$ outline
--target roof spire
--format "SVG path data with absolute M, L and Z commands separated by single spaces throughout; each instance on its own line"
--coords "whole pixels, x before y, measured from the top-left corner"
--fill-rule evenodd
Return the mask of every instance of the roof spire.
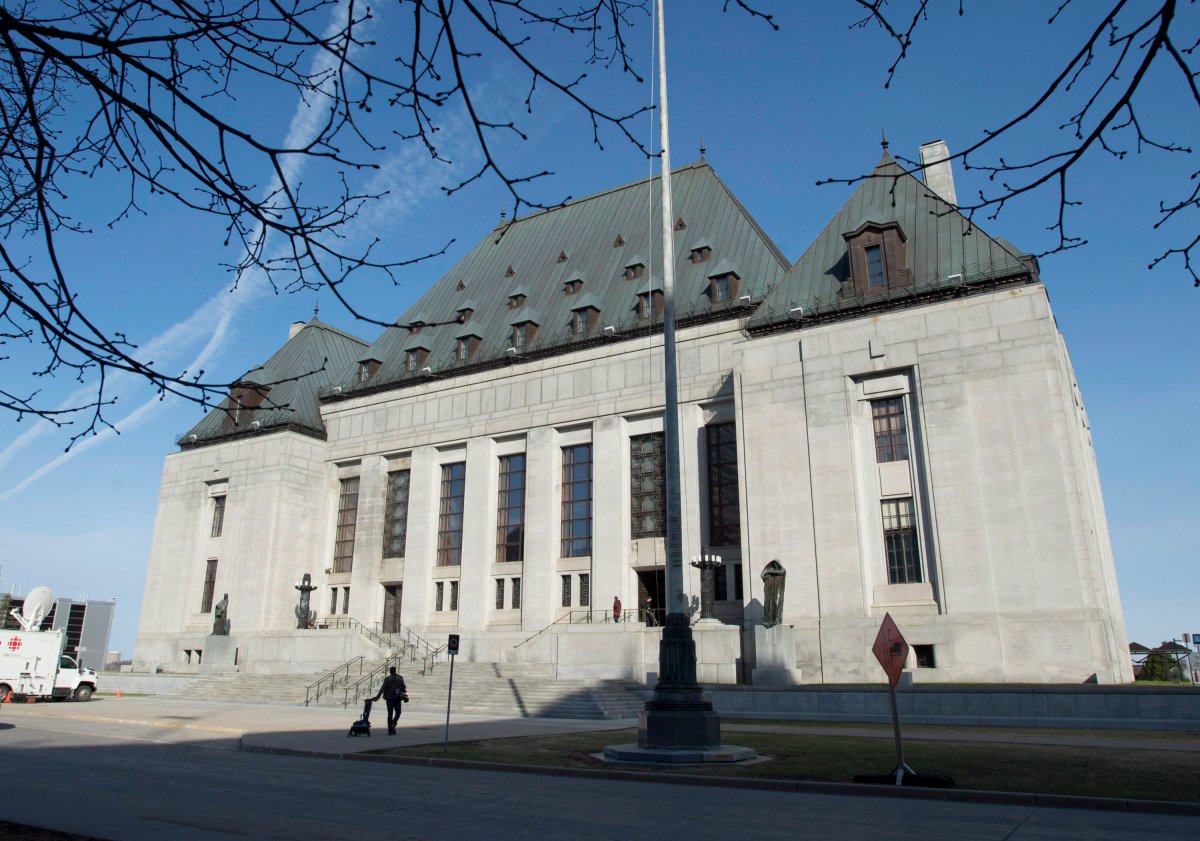
M 700 144 L 700 159 L 703 163 L 706 159 L 706 149 L 703 137 L 702 136 Z
M 318 320 L 319 308 L 319 299 L 314 298 L 314 302 L 313 317 L 312 319 L 314 322 Z
M 889 143 L 887 139 L 885 129 L 881 126 L 881 147 L 886 154 L 889 147 Z

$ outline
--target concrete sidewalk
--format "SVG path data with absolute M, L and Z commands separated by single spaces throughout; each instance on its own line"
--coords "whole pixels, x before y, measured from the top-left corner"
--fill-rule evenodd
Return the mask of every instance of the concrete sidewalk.
M 349 727 L 362 710 L 149 697 L 98 697 L 87 703 L 6 704 L 0 707 L 0 720 L 18 722 L 26 717 L 81 721 L 161 729 L 173 741 L 223 741 L 244 749 L 260 749 L 337 756 L 401 746 L 442 743 L 445 730 L 445 714 L 403 713 L 396 736 L 387 735 L 385 706 L 380 702 L 372 711 L 372 737 L 347 737 Z M 450 723 L 450 740 L 457 741 L 625 729 L 636 724 L 630 719 L 609 721 L 529 718 L 502 718 L 454 713 Z

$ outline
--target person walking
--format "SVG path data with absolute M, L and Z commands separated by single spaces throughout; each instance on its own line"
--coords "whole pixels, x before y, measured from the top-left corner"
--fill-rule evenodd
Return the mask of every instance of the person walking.
M 652 597 L 648 595 L 645 602 L 644 615 L 646 625 L 651 627 L 657 625 L 656 617 L 654 613 Z
M 622 604 L 618 596 L 615 595 L 612 609 L 613 621 L 618 624 L 621 620 Z
M 389 735 L 395 735 L 397 724 L 401 714 L 402 704 L 408 700 L 405 681 L 397 672 L 396 667 L 392 666 L 382 682 L 379 692 L 370 700 L 374 701 L 382 697 L 386 703 L 388 716 L 387 725 Z

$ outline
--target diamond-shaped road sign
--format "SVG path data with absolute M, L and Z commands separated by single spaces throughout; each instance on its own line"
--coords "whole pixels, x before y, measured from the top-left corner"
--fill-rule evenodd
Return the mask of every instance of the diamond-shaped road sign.
M 907 658 L 909 647 L 898 627 L 889 614 L 885 614 L 873 646 L 872 651 L 888 676 L 889 683 L 893 688 L 898 684 Z

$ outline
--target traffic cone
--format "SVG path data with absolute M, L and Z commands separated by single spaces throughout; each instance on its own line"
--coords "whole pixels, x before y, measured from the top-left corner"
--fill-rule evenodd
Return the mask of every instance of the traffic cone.
M 122 697 L 122 690 L 118 687 L 116 694 L 117 699 Z
M 3 699 L 0 703 L 10 703 L 12 694 L 11 691 L 7 691 Z

